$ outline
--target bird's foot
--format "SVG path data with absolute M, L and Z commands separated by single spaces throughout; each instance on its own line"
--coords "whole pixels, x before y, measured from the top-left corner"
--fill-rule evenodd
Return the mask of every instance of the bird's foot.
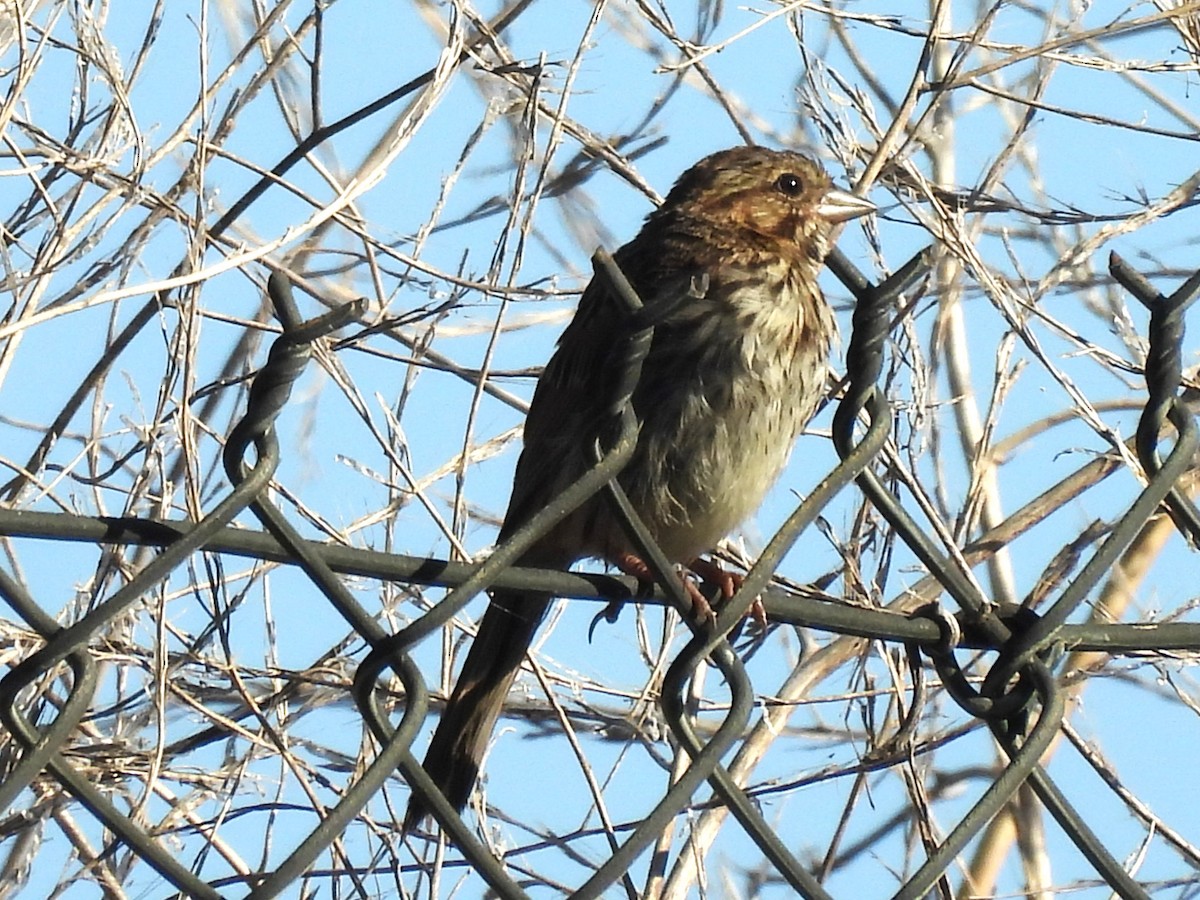
M 711 560 L 697 558 L 687 566 L 690 571 L 718 587 L 722 601 L 729 601 L 740 589 L 745 578 L 741 573 L 727 571 Z M 712 625 L 716 619 L 716 614 L 709 600 L 696 583 L 685 575 L 682 579 L 683 587 L 691 602 L 693 620 Z M 628 551 L 617 556 L 613 561 L 620 571 L 637 579 L 642 586 L 648 588 L 654 584 L 654 574 L 650 567 L 641 557 Z M 765 608 L 760 599 L 756 598 L 748 613 L 761 630 L 765 630 L 767 623 Z M 611 607 L 604 611 L 610 613 Z
M 620 571 L 637 579 L 644 590 L 651 590 L 656 579 L 653 570 L 642 558 L 631 552 L 624 552 L 617 555 L 612 561 Z M 684 577 L 682 583 L 685 591 L 692 604 L 691 613 L 694 621 L 711 624 L 715 621 L 716 616 L 708 600 L 694 582 Z
M 690 563 L 688 567 L 694 573 L 718 586 L 723 600 L 728 601 L 740 590 L 745 579 L 741 573 L 725 570 L 716 562 L 703 558 L 697 558 Z M 765 630 L 768 622 L 765 608 L 760 597 L 756 597 L 749 610 L 748 616 L 753 619 L 760 630 Z

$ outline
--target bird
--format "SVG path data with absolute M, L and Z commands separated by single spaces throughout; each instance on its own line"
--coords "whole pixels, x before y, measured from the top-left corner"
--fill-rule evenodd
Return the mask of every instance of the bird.
M 817 283 L 838 224 L 876 210 L 870 201 L 838 188 L 820 164 L 802 153 L 748 145 L 713 153 L 686 169 L 634 238 L 612 256 L 644 304 L 641 313 L 655 328 L 631 402 L 640 425 L 635 449 L 617 479 L 667 559 L 700 572 L 717 568 L 699 558 L 754 513 L 788 461 L 793 444 L 824 396 L 829 354 L 837 332 L 836 320 Z M 599 275 L 590 282 L 537 383 L 524 426 L 523 446 L 498 541 L 502 542 L 594 464 L 592 449 L 619 388 L 623 339 L 630 331 L 629 316 Z M 508 694 L 552 598 L 543 592 L 495 589 L 430 742 L 422 765 L 453 807 L 461 812 L 474 788 L 485 750 Z M 582 559 L 596 558 L 644 580 L 651 575 L 601 491 L 535 542 L 517 563 L 529 567 L 564 570 Z M 429 809 L 419 793 L 412 792 L 404 821 L 406 833 L 424 821 Z

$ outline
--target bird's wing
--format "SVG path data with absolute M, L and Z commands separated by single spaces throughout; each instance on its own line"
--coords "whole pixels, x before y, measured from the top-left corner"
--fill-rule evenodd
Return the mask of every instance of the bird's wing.
M 565 329 L 552 356 L 539 379 L 525 424 L 524 444 L 501 537 L 506 537 L 581 475 L 593 462 L 592 446 L 605 427 L 614 425 L 610 413 L 620 390 L 628 336 L 646 324 L 662 325 L 678 318 L 690 303 L 702 302 L 707 280 L 688 271 L 663 274 L 649 283 L 633 283 L 644 306 L 640 314 L 631 313 L 622 299 L 613 296 L 605 278 L 596 276 L 585 289 L 574 317 Z M 639 248 L 631 243 L 616 253 L 616 260 L 626 273 L 648 270 L 636 256 Z
M 575 436 L 593 433 L 616 386 L 616 375 L 610 363 L 614 337 L 621 332 L 621 312 L 601 283 L 594 279 L 583 293 L 577 312 L 559 339 L 557 347 L 539 379 L 524 427 L 524 447 L 517 465 L 511 498 L 500 536 L 503 540 L 585 472 L 591 459 L 590 445 Z

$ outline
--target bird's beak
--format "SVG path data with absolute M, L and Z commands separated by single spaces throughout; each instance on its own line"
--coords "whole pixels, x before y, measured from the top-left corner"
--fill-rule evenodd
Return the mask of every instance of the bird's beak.
M 816 212 L 822 217 L 833 223 L 840 223 L 877 211 L 876 205 L 865 199 L 839 189 L 831 189 L 826 193 L 818 204 Z

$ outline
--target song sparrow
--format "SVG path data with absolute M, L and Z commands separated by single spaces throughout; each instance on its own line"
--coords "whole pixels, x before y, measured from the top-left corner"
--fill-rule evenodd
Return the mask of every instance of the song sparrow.
M 869 202 L 834 188 L 828 175 L 812 160 L 796 153 L 741 146 L 708 156 L 686 171 L 634 239 L 617 251 L 614 258 L 642 299 L 656 330 L 632 402 L 641 424 L 637 448 L 618 480 L 669 560 L 690 564 L 753 513 L 785 464 L 794 440 L 821 398 L 835 320 L 816 283 L 836 224 L 874 210 Z M 611 361 L 628 329 L 628 312 L 594 279 L 538 383 L 528 416 L 508 510 L 499 537 L 502 541 L 592 465 L 590 451 L 616 386 L 617 372 Z M 483 754 L 507 694 L 551 598 L 545 594 L 495 590 L 425 758 L 424 767 L 455 807 L 462 810 L 475 782 Z M 597 557 L 641 578 L 649 571 L 633 550 L 604 497 L 597 495 L 536 543 L 521 559 L 521 565 L 562 569 L 583 558 Z M 405 818 L 406 829 L 420 822 L 428 810 L 414 793 Z

